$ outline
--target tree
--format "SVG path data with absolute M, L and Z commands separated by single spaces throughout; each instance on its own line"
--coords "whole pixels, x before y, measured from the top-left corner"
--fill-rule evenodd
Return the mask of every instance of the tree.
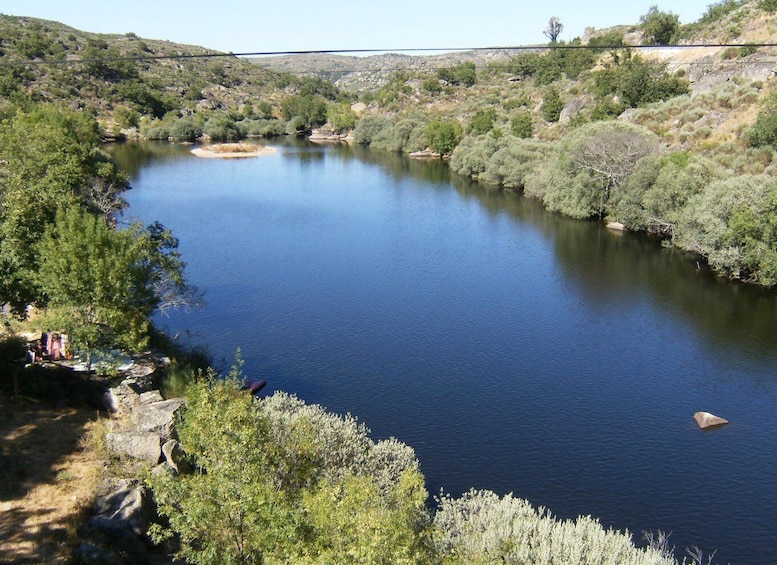
M 530 112 L 526 110 L 517 113 L 511 120 L 511 131 L 517 138 L 529 138 L 533 136 L 534 125 L 532 117 Z
M 47 297 L 50 311 L 51 324 L 61 328 L 69 334 L 74 345 L 85 348 L 87 369 L 91 369 L 92 352 L 98 347 L 121 347 L 135 352 L 147 346 L 150 313 L 165 303 L 173 303 L 187 291 L 183 276 L 183 265 L 173 247 L 177 242 L 158 223 L 146 230 L 135 224 L 126 230 L 117 230 L 109 226 L 104 219 L 95 216 L 74 205 L 58 212 L 55 223 L 49 227 L 37 248 L 39 267 L 37 282 Z
M 558 17 L 554 16 L 549 19 L 546 29 L 542 32 L 549 38 L 552 43 L 556 42 L 564 27 Z
M 114 166 L 106 154 L 98 149 L 99 136 L 96 122 L 84 112 L 65 111 L 51 106 L 37 106 L 26 112 L 18 111 L 0 123 L 0 221 L 0 303 L 8 303 L 21 315 L 26 306 L 38 302 L 41 297 L 34 276 L 37 269 L 36 245 L 48 226 L 54 222 L 58 208 L 75 204 L 82 204 L 96 211 L 111 213 L 122 207 L 120 193 L 127 187 L 127 177 Z
M 553 122 L 558 121 L 559 118 L 564 106 L 559 93 L 555 87 L 549 87 L 545 94 L 541 108 L 542 116 L 549 122 Z
M 451 153 L 458 143 L 461 135 L 461 127 L 459 123 L 455 122 L 439 120 L 433 120 L 427 124 L 425 130 L 427 142 L 429 147 L 441 155 L 446 155 Z
M 652 5 L 647 13 L 640 16 L 640 26 L 644 34 L 644 39 L 646 44 L 664 45 L 672 43 L 676 38 L 679 31 L 679 16 L 670 12 L 666 12 L 660 11 L 656 5 Z

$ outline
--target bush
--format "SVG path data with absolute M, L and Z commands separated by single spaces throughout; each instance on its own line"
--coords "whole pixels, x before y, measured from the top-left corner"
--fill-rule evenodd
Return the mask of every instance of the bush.
M 428 527 L 431 521 L 424 505 L 427 496 L 414 452 L 393 438 L 376 444 L 367 437 L 368 429 L 351 417 L 338 417 L 282 393 L 260 401 L 240 389 L 242 375 L 238 363 L 225 380 L 211 372 L 188 387 L 186 407 L 178 431 L 182 445 L 198 471 L 189 475 L 158 474 L 149 478 L 161 515 L 169 519 L 169 529 L 152 528 L 152 537 L 158 542 L 175 533 L 181 537 L 179 556 L 193 563 L 341 563 L 345 562 L 412 563 L 429 561 Z
M 451 153 L 458 143 L 461 135 L 461 127 L 459 123 L 455 122 L 439 120 L 435 120 L 428 123 L 425 128 L 426 141 L 430 148 L 441 155 L 446 155 Z
M 197 125 L 193 119 L 189 118 L 181 118 L 174 123 L 170 129 L 169 134 L 170 136 L 178 141 L 194 141 L 202 135 L 202 129 Z
M 244 137 L 244 133 L 233 119 L 225 113 L 217 113 L 208 119 L 203 126 L 203 133 L 208 136 L 213 141 L 236 141 Z
M 597 520 L 584 515 L 574 520 L 557 520 L 544 508 L 534 509 L 527 501 L 516 498 L 509 494 L 501 498 L 491 491 L 479 491 L 472 489 L 457 500 L 442 496 L 434 521 L 434 542 L 437 552 L 446 558 L 446 563 L 480 565 L 499 563 L 528 563 L 549 565 L 556 563 L 586 563 L 648 565 L 675 565 L 675 560 L 651 548 L 640 549 L 635 547 L 628 531 L 622 532 L 604 528 Z
M 645 43 L 664 45 L 672 43 L 677 37 L 679 30 L 679 16 L 670 12 L 661 12 L 656 5 L 652 5 L 648 12 L 640 17 L 640 26 L 644 34 Z
M 355 143 L 367 145 L 371 144 L 373 140 L 382 130 L 390 125 L 388 119 L 382 116 L 373 115 L 369 115 L 361 118 L 357 123 L 353 133 Z
M 515 137 L 522 138 L 529 138 L 533 136 L 534 130 L 534 126 L 532 117 L 530 111 L 523 111 L 516 114 L 511 120 L 511 132 Z
M 769 286 L 777 285 L 777 180 L 770 176 L 762 175 L 744 175 L 714 182 L 701 193 L 690 199 L 677 228 L 677 244 L 681 247 L 705 256 L 713 268 L 731 277 Z
M 558 91 L 555 87 L 551 87 L 546 91 L 541 108 L 542 115 L 547 122 L 556 122 L 559 118 L 564 106 Z
M 437 73 L 438 78 L 452 85 L 462 85 L 468 87 L 473 86 L 476 82 L 476 67 L 474 62 L 465 62 L 453 67 L 440 68 Z
M 482 135 L 487 133 L 493 129 L 497 117 L 496 112 L 492 107 L 487 109 L 481 109 L 477 110 L 470 123 L 468 131 L 477 135 Z

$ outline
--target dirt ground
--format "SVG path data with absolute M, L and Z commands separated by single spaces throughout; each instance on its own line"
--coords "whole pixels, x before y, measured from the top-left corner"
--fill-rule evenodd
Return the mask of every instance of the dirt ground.
M 13 397 L 0 391 L 0 563 L 38 564 L 65 563 L 78 543 L 76 529 L 90 513 L 95 491 L 104 469 L 103 462 L 98 460 L 83 438 L 98 419 L 98 412 L 91 408 L 56 405 L 50 401 L 21 396 Z

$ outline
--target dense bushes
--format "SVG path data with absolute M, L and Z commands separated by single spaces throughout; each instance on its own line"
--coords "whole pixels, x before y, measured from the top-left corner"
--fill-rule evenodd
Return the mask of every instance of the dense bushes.
M 544 509 L 535 510 L 528 502 L 508 496 L 501 498 L 488 491 L 471 491 L 459 499 L 443 496 L 435 517 L 425 505 L 426 493 L 414 450 L 393 439 L 375 442 L 368 437 L 368 429 L 351 417 L 339 417 L 281 392 L 260 401 L 240 389 L 240 368 L 234 368 L 228 379 L 215 378 L 213 373 L 196 381 L 187 391 L 187 403 L 179 429 L 180 440 L 198 470 L 192 475 L 152 474 L 149 479 L 161 513 L 169 522 L 169 528 L 154 527 L 151 534 L 157 541 L 176 534 L 180 543 L 180 556 L 192 563 L 303 563 L 468 564 L 512 562 L 553 563 L 674 563 L 655 550 L 635 548 L 629 534 L 605 529 L 589 516 L 572 521 L 558 521 Z
M 375 443 L 367 437 L 367 429 L 350 417 L 341 418 L 281 393 L 260 402 L 240 389 L 239 370 L 233 369 L 232 377 L 221 381 L 212 374 L 194 383 L 187 392 L 187 405 L 179 432 L 181 443 L 200 471 L 188 476 L 157 475 L 150 479 L 161 514 L 169 519 L 171 530 L 180 536 L 182 557 L 193 563 L 255 562 L 336 563 L 429 563 L 429 535 L 430 519 L 424 504 L 427 495 L 413 450 L 393 439 Z M 171 532 L 157 528 L 152 534 L 160 540 Z
M 444 558 L 445 564 L 482 565 L 498 563 L 567 564 L 593 564 L 672 565 L 676 560 L 653 549 L 639 549 L 635 547 L 628 532 L 623 533 L 602 527 L 598 521 L 584 515 L 574 520 L 557 520 L 544 508 L 535 509 L 527 501 L 508 495 L 501 498 L 492 492 L 471 490 L 458 499 L 443 497 L 435 517 L 434 542 L 437 550 Z

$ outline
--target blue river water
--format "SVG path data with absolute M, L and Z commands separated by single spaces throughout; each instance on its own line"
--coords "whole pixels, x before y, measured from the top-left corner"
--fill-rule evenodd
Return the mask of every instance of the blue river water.
M 459 494 L 471 488 L 515 494 L 564 518 L 593 514 L 606 526 L 630 530 L 638 543 L 643 531 L 667 530 L 680 558 L 686 546 L 697 546 L 718 563 L 777 563 L 777 294 L 718 279 L 694 258 L 633 234 L 618 235 L 595 223 L 575 221 L 545 212 L 532 200 L 453 176 L 444 163 L 413 161 L 394 154 L 281 141 L 276 155 L 234 160 L 198 159 L 184 146 L 117 146 L 113 154 L 133 175 L 125 219 L 159 220 L 179 236 L 190 282 L 207 291 L 203 308 L 157 317 L 157 323 L 184 342 L 206 345 L 220 367 L 227 367 L 239 346 L 248 376 L 267 378 L 269 392 L 282 389 L 337 413 L 350 412 L 367 424 L 375 438 L 395 437 L 415 448 L 431 494 Z M 711 411 L 732 422 L 711 432 L 701 431 L 692 419 L 695 411 Z

